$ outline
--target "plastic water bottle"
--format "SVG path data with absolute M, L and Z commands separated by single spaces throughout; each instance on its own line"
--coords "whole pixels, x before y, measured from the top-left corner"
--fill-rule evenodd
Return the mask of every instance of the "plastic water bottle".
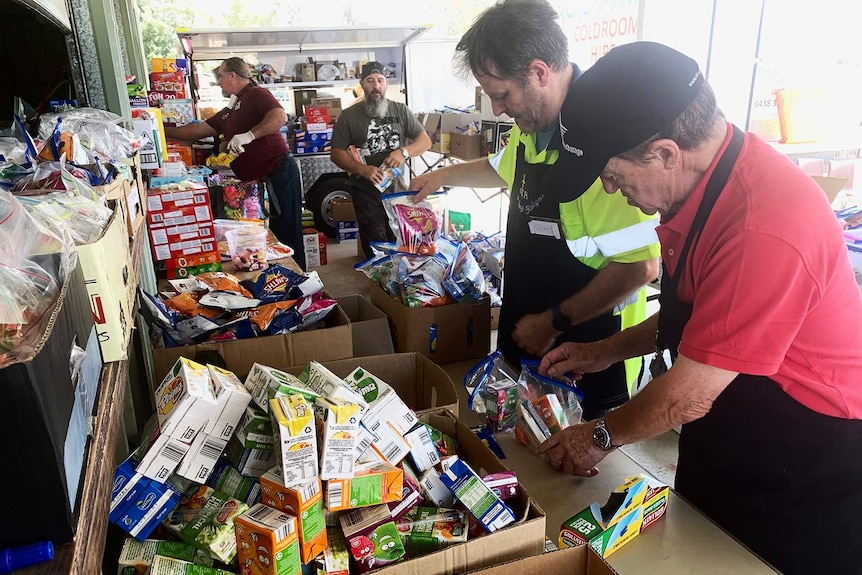
M 25 546 L 0 550 L 0 574 L 5 574 L 37 564 L 52 560 L 54 556 L 54 551 L 53 544 L 49 541 Z

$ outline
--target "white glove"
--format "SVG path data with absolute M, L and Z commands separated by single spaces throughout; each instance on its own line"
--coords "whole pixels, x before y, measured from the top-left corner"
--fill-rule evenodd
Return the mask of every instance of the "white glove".
M 240 154 L 244 152 L 244 146 L 252 142 L 255 138 L 251 130 L 244 133 L 234 135 L 228 143 L 228 149 L 235 154 Z

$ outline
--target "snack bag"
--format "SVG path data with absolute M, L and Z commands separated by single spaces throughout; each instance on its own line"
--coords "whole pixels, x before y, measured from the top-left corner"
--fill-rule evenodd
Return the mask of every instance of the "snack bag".
M 478 414 L 483 415 L 496 411 L 487 405 L 487 400 L 496 386 L 509 387 L 517 387 L 518 379 L 506 363 L 501 350 L 495 350 L 466 373 L 463 382 L 468 394 L 468 407 Z
M 447 212 L 447 196 L 445 192 L 437 192 L 428 196 L 421 202 L 414 204 L 412 199 L 416 192 L 403 192 L 380 196 L 389 217 L 390 226 L 395 234 L 398 251 L 422 255 L 434 255 L 436 251 L 436 243 L 444 228 Z
M 538 374 L 538 361 L 522 360 L 522 368 L 518 383 L 519 402 L 518 407 L 518 424 L 526 434 L 528 439 L 527 444 L 535 447 L 536 441 L 540 443 L 555 433 L 581 421 L 582 408 L 580 403 L 584 394 L 574 385 Z M 517 432 L 515 437 L 521 439 Z

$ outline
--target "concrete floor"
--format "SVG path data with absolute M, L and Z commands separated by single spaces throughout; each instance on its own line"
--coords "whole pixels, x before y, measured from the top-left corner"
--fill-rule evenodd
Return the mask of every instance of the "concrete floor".
M 357 255 L 357 240 L 351 240 L 338 243 L 330 237 L 327 247 L 327 265 L 314 268 L 319 274 L 327 291 L 334 297 L 355 294 L 359 294 L 368 297 L 369 293 L 367 280 L 361 273 L 353 269 L 353 265 L 361 260 Z M 667 484 L 673 485 L 676 468 L 679 434 L 675 431 L 670 431 L 656 438 L 636 444 L 624 446 L 621 450 L 652 475 Z M 467 361 L 442 366 L 450 375 L 462 395 L 461 418 L 471 425 L 480 423 L 478 417 L 469 410 L 466 404 L 466 395 L 461 384 L 465 372 L 477 362 Z M 496 348 L 496 332 L 492 332 L 491 348 Z

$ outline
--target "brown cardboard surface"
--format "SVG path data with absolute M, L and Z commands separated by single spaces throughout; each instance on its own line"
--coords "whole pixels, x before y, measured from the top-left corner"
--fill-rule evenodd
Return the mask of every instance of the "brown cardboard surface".
M 545 513 L 523 489 L 519 498 L 508 502 L 517 519 L 516 523 L 490 534 L 455 545 L 425 556 L 388 566 L 375 572 L 384 575 L 447 575 L 475 570 L 505 562 L 541 554 L 544 550 L 545 526 Z M 463 423 L 455 419 L 451 413 L 438 411 L 422 416 L 423 420 L 457 440 L 459 456 L 463 459 L 479 474 L 501 471 L 508 469 L 493 454 L 487 446 Z
M 450 133 L 457 128 L 467 126 L 474 121 L 481 122 L 481 114 L 477 113 L 428 113 L 420 116 L 420 120 L 432 141 L 431 151 L 446 153 L 450 153 Z
M 352 200 L 348 199 L 334 199 L 331 203 L 332 218 L 336 221 L 356 221 L 357 217 Z
M 509 575 L 516 572 L 520 575 L 618 575 L 616 571 L 587 545 L 565 549 L 517 560 L 472 572 L 471 575 Z
M 124 181 L 123 186 L 123 199 L 127 232 L 129 239 L 134 238 L 143 225 L 145 218 L 145 203 L 142 198 L 141 187 L 139 187 L 138 180 L 136 179 L 129 181 Z
M 838 194 L 843 188 L 848 178 L 816 176 L 811 176 L 814 181 L 819 185 L 826 195 L 829 202 L 834 201 Z
M 224 360 L 227 369 L 234 372 L 240 379 L 244 379 L 254 362 L 284 370 L 292 366 L 303 365 L 313 360 L 325 361 L 352 357 L 353 351 L 350 321 L 342 308 L 338 306 L 324 318 L 325 328 L 272 336 L 258 337 L 225 342 L 208 343 L 170 348 L 152 349 L 156 379 L 160 378 L 167 373 L 180 355 L 193 360 L 199 351 L 216 350 Z
M 470 304 L 454 304 L 436 307 L 409 308 L 390 296 L 374 283 L 370 282 L 371 302 L 387 314 L 389 318 L 396 352 L 418 352 L 439 364 L 483 357 L 490 353 L 491 314 L 489 300 L 485 298 L 478 302 Z M 436 341 L 432 341 L 432 324 L 436 329 Z
M 363 357 L 321 362 L 325 366 L 338 376 L 343 378 L 360 366 L 389 384 L 398 394 L 408 407 L 419 413 L 444 409 L 457 415 L 459 407 L 458 393 L 450 377 L 437 365 L 416 353 L 395 354 Z M 306 367 L 302 364 L 286 369 L 287 372 L 297 375 Z
M 368 300 L 359 294 L 353 294 L 337 298 L 342 307 L 350 320 L 353 339 L 353 357 L 390 354 L 394 353 L 394 348 L 389 327 L 387 315 Z
M 469 135 L 456 132 L 450 132 L 450 151 L 451 155 L 462 159 L 475 159 L 483 157 L 482 148 L 482 136 L 479 134 Z

